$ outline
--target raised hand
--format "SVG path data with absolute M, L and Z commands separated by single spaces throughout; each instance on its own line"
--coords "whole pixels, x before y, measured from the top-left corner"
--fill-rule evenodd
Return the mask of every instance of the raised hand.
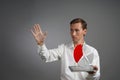
M 47 32 L 43 33 L 39 24 L 35 24 L 33 27 L 33 29 L 31 29 L 31 31 L 38 45 L 43 45 L 44 42 L 47 35 Z

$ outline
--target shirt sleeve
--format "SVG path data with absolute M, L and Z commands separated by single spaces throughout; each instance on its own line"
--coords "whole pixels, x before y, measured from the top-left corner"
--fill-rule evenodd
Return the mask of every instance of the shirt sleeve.
M 43 60 L 46 62 L 50 62 L 55 61 L 61 59 L 61 56 L 63 52 L 63 45 L 58 46 L 58 48 L 54 49 L 49 49 L 49 51 L 44 43 L 42 46 L 38 45 L 38 52 L 42 59 Z
M 87 79 L 88 80 L 99 80 L 100 78 L 100 61 L 99 56 L 97 50 L 94 50 L 93 53 L 94 53 L 94 57 L 91 65 L 96 66 L 98 67 L 98 71 L 94 74 L 88 74 Z

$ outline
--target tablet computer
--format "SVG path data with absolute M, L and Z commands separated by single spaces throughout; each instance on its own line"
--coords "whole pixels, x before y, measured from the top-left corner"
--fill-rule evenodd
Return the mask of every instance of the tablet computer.
M 69 69 L 73 72 L 80 72 L 81 71 L 85 72 L 92 71 L 96 71 L 92 68 L 94 67 L 90 65 L 88 66 L 83 66 L 85 67 L 81 66 L 69 66 Z

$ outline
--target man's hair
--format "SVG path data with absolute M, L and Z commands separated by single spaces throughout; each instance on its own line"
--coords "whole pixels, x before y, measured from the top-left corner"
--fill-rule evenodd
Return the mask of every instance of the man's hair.
M 82 25 L 82 29 L 84 29 L 82 30 L 87 29 L 87 25 L 86 21 L 81 18 L 77 18 L 73 19 L 70 23 L 70 25 L 77 23 L 81 23 Z

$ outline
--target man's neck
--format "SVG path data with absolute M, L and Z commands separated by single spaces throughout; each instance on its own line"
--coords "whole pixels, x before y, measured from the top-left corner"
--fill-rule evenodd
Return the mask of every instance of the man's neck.
M 78 42 L 74 42 L 74 47 L 75 47 L 80 44 L 83 45 L 84 44 L 84 40 Z
M 76 46 L 81 44 L 82 46 L 84 43 L 84 36 L 82 36 L 80 40 L 73 42 L 74 46 L 75 48 Z

